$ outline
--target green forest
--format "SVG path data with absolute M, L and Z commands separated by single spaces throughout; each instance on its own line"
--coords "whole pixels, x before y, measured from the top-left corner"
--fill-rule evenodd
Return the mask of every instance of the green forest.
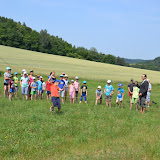
M 67 42 L 61 38 L 57 36 L 51 35 L 48 33 L 46 29 L 42 30 L 39 32 L 30 28 L 24 22 L 23 24 L 20 22 L 16 22 L 12 19 L 5 18 L 0 16 L 0 45 L 10 46 L 13 47 L 30 50 L 40 52 L 57 55 L 71 57 L 75 58 L 82 59 L 99 62 L 112 64 L 131 67 L 146 69 L 156 70 L 160 71 L 160 57 L 157 57 L 155 60 L 149 61 L 140 62 L 135 64 L 130 64 L 125 61 L 125 58 L 117 57 L 113 55 L 109 54 L 99 53 L 96 48 L 93 47 L 89 49 L 89 50 L 83 47 L 77 47 Z

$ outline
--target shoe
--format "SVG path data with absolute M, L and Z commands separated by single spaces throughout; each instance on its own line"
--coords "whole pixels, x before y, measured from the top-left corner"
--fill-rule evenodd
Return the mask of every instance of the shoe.
M 152 103 L 157 104 L 156 102 L 152 101 Z
M 150 107 L 149 105 L 148 107 Z
M 53 112 L 53 109 L 51 105 L 50 110 L 50 112 Z

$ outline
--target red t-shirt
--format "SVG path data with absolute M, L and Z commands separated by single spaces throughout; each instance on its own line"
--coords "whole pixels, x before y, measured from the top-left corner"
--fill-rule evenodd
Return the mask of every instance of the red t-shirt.
M 52 90 L 50 88 L 50 86 L 51 86 L 48 80 L 46 83 L 47 92 L 48 91 Z
M 51 97 L 59 97 L 59 86 L 55 86 L 52 82 L 52 84 L 50 84 L 51 93 Z
M 11 89 L 14 89 L 15 88 L 14 84 L 14 80 L 9 80 L 9 85 Z

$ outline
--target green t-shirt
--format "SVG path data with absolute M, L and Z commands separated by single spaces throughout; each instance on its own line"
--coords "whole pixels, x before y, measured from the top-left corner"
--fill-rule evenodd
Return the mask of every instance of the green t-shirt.
M 29 77 L 24 78 L 26 77 L 21 77 L 22 85 L 22 87 L 28 87 L 28 85 Z
M 139 96 L 139 91 L 140 89 L 136 86 L 134 86 L 133 89 L 133 93 L 132 97 L 134 98 L 138 98 Z
M 18 77 L 13 77 L 15 87 L 16 86 L 18 86 Z

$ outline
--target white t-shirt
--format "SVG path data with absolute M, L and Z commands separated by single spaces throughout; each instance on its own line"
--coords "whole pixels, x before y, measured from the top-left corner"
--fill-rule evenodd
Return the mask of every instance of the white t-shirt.
M 44 81 L 42 84 L 43 90 L 46 90 L 46 83 Z

